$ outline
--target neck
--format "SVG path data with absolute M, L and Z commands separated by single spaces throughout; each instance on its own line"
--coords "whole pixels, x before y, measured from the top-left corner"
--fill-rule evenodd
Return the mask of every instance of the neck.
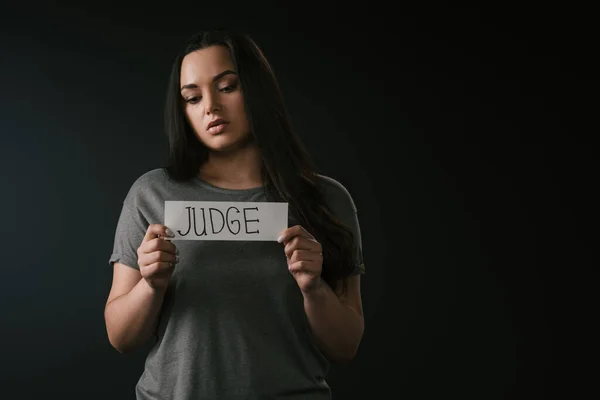
M 253 142 L 242 148 L 238 148 L 233 152 L 210 152 L 208 159 L 201 167 L 199 171 L 199 177 L 204 180 L 216 186 L 229 189 L 245 189 L 258 187 L 263 185 L 261 171 L 261 160 L 258 148 Z

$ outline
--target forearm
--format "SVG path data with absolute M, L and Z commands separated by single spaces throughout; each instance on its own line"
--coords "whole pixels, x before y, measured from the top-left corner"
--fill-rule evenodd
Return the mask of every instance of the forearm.
M 315 342 L 320 349 L 332 363 L 346 363 L 354 358 L 363 335 L 364 327 L 363 317 L 355 310 L 340 301 L 329 285 L 324 282 L 310 295 L 304 294 L 304 307 Z
M 155 327 L 164 297 L 164 293 L 152 289 L 143 278 L 142 278 L 130 292 L 111 301 L 105 308 L 105 319 L 108 336 L 111 345 L 121 353 L 129 352 L 142 345 L 149 339 Z

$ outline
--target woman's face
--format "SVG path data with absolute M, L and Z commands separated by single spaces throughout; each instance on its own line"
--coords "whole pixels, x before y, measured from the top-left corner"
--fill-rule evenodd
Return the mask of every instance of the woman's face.
M 182 62 L 180 78 L 181 95 L 185 103 L 185 113 L 198 138 L 205 146 L 214 151 L 230 151 L 247 142 L 250 137 L 250 128 L 246 114 L 238 77 L 228 51 L 224 46 L 211 46 L 191 53 L 185 56 Z M 216 120 L 224 120 L 223 124 L 210 127 Z

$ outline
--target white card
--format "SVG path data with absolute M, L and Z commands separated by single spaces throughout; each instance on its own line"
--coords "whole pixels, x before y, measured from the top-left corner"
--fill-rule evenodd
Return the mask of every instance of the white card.
M 211 240 L 240 241 L 276 241 L 282 231 L 286 229 L 288 224 L 288 203 L 282 202 L 216 202 L 194 201 L 165 201 L 164 224 L 176 235 L 170 240 Z

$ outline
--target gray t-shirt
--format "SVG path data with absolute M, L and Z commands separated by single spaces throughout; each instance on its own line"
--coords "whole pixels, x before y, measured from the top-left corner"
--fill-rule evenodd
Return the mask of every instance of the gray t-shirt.
M 303 297 L 296 282 L 288 270 L 283 245 L 277 242 L 172 240 L 180 252 L 180 261 L 175 268 L 165 295 L 155 335 L 156 341 L 146 358 L 144 370 L 136 386 L 137 400 L 196 399 L 331 399 L 331 392 L 325 379 L 330 364 L 313 342 L 303 304 Z M 124 201 L 116 230 L 113 252 L 108 263 L 119 262 L 138 270 L 137 251 L 150 224 L 164 224 L 164 202 L 168 200 L 257 202 L 268 201 L 262 188 L 239 190 L 218 188 L 196 177 L 185 183 L 171 181 L 164 169 L 155 169 L 140 176 L 132 185 Z M 355 205 L 348 191 L 334 179 L 319 174 L 319 183 L 333 212 L 352 229 L 355 239 L 354 253 L 355 274 L 364 273 L 360 232 Z M 288 217 L 288 226 L 297 225 L 294 215 Z

